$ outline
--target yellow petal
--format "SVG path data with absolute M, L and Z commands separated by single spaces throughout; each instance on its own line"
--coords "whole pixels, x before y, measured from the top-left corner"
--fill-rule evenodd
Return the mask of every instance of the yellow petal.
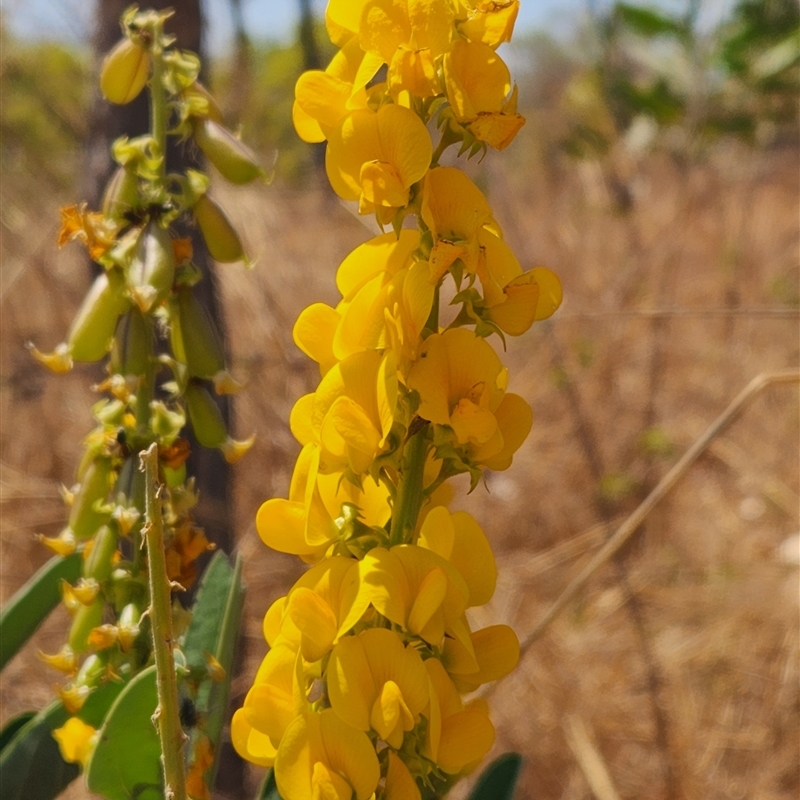
M 504 62 L 491 47 L 482 43 L 469 42 L 459 39 L 444 57 L 443 68 L 447 95 L 457 119 L 462 122 L 470 121 L 483 112 L 500 112 L 511 89 L 510 73 Z
M 424 519 L 417 544 L 436 553 L 445 559 L 449 559 L 453 548 L 455 537 L 455 527 L 449 510 L 443 506 L 438 506 L 431 509 Z
M 375 276 L 385 272 L 390 278 L 406 266 L 413 251 L 419 247 L 419 231 L 415 229 L 403 229 L 398 237 L 392 232 L 375 237 L 351 251 L 338 268 L 336 278 L 336 285 L 343 297 L 347 299 L 366 282 Z
M 542 267 L 536 267 L 531 270 L 533 279 L 538 285 L 540 290 L 539 301 L 537 306 L 536 319 L 541 320 L 549 318 L 559 307 L 561 303 L 563 294 L 561 284 L 558 278 L 553 272 L 546 268 Z
M 503 441 L 502 448 L 498 451 L 489 449 L 489 443 L 487 443 L 485 451 L 481 445 L 471 448 L 471 458 L 476 463 L 480 463 L 492 470 L 506 470 L 511 464 L 513 455 L 526 439 L 531 429 L 533 418 L 531 408 L 524 399 L 514 393 L 506 393 L 495 412 L 498 424 L 498 428 L 502 435 Z M 484 457 L 484 452 L 492 454 Z
M 389 750 L 389 764 L 386 779 L 385 800 L 421 800 L 421 795 L 419 789 L 406 765 L 393 751 Z
M 304 446 L 318 440 L 317 434 L 312 427 L 311 420 L 314 401 L 314 394 L 307 394 L 299 398 L 294 405 L 290 414 L 290 430 L 300 444 Z
M 373 548 L 360 563 L 360 593 L 384 616 L 399 625 L 405 625 L 407 608 L 410 604 L 410 590 L 405 572 L 397 555 L 383 548 Z
M 403 186 L 407 188 L 424 177 L 429 168 L 432 155 L 432 143 L 425 125 L 415 113 L 398 105 L 389 104 L 381 107 L 377 114 L 377 124 L 382 156 L 380 160 L 385 161 L 394 167 Z
M 499 326 L 507 334 L 517 336 L 521 335 L 529 329 L 535 320 L 539 302 L 540 290 L 531 273 L 527 272 L 514 279 L 503 288 L 504 302 L 489 308 L 489 318 Z
M 302 634 L 301 649 L 304 658 L 310 662 L 315 662 L 331 649 L 337 634 L 337 620 L 329 605 L 315 592 L 303 587 L 297 587 L 289 594 L 286 612 Z
M 292 108 L 292 120 L 295 130 L 300 138 L 307 143 L 319 143 L 326 140 L 326 135 L 322 130 L 318 121 L 305 112 L 295 99 Z
M 504 42 L 510 41 L 519 9 L 519 0 L 501 0 L 487 3 L 480 0 L 468 0 L 470 12 L 466 20 L 459 22 L 458 29 L 469 41 L 480 42 L 495 48 Z
M 303 112 L 318 122 L 321 130 L 325 134 L 339 124 L 341 120 L 348 112 L 347 105 L 353 90 L 352 84 L 326 72 L 318 70 L 310 70 L 301 74 L 295 86 L 295 93 L 296 103 Z
M 441 738 L 436 761 L 443 771 L 449 774 L 457 774 L 467 767 L 478 763 L 486 754 L 492 746 L 495 736 L 494 727 L 486 714 L 478 709 L 468 709 L 443 718 Z
M 410 730 L 413 726 L 413 718 L 406 705 L 400 687 L 393 681 L 389 679 L 382 687 L 373 705 L 370 717 L 371 726 L 381 738 L 395 748 L 399 748 L 402 744 L 404 730 Z
M 304 504 L 277 498 L 273 498 L 262 504 L 257 513 L 256 520 L 256 526 L 260 537 L 267 546 L 277 551 L 297 555 L 306 555 L 314 553 L 319 545 L 305 542 L 306 510 Z
M 338 46 L 343 47 L 359 30 L 359 24 L 363 8 L 368 0 L 329 0 L 326 9 L 326 27 L 333 42 Z
M 244 709 L 239 709 L 234 713 L 231 723 L 231 740 L 234 748 L 241 757 L 250 762 L 265 767 L 272 766 L 277 752 L 268 737 L 253 728 L 247 721 Z
M 467 124 L 469 131 L 480 141 L 485 142 L 498 151 L 505 149 L 513 140 L 518 132 L 525 123 L 525 118 L 518 113 L 496 112 L 480 112 L 476 118 Z
M 366 731 L 370 730 L 370 717 L 371 705 L 378 692 L 363 645 L 361 636 L 347 636 L 340 640 L 332 652 L 327 671 L 328 692 L 332 707 L 341 718 L 358 730 Z
M 460 511 L 452 514 L 452 523 L 454 530 L 452 550 L 448 559 L 463 577 L 469 591 L 468 606 L 479 606 L 488 602 L 494 593 L 497 579 L 497 570 L 493 552 L 485 534 L 477 522 L 468 512 Z
M 298 348 L 320 365 L 320 371 L 323 376 L 336 362 L 332 347 L 333 337 L 340 320 L 340 316 L 335 309 L 323 303 L 315 303 L 303 310 L 299 316 L 293 328 L 293 339 Z
M 458 676 L 461 691 L 472 691 L 482 684 L 497 680 L 509 674 L 516 666 L 519 660 L 520 652 L 520 647 L 518 639 L 515 633 L 508 625 L 494 625 L 482 629 L 473 633 L 471 637 L 476 660 L 478 665 L 478 671 Z
M 393 165 L 375 160 L 365 163 L 361 166 L 360 181 L 364 198 L 369 202 L 377 206 L 392 207 L 402 207 L 408 202 L 409 194 L 397 170 Z
M 63 726 L 53 731 L 53 736 L 58 743 L 60 751 L 64 760 L 71 763 L 80 763 L 85 767 L 91 757 L 96 741 L 97 730 L 77 717 L 70 717 Z

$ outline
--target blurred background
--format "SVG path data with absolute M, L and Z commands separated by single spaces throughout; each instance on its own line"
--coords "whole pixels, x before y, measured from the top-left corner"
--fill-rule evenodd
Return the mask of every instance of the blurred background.
M 497 596 L 473 618 L 477 626 L 503 621 L 514 626 L 523 641 L 570 580 L 744 385 L 762 371 L 797 367 L 800 341 L 798 89 L 800 85 L 800 12 L 795 0 L 677 0 L 648 5 L 568 0 L 523 0 L 514 42 L 500 50 L 518 83 L 526 125 L 509 148 L 468 166 L 525 269 L 542 264 L 559 273 L 566 297 L 559 313 L 507 347 L 511 386 L 534 407 L 534 430 L 508 472 L 487 475 L 487 487 L 455 501 L 478 517 L 496 550 L 500 575 Z M 798 391 L 793 385 L 770 388 L 713 444 L 613 561 L 601 570 L 538 640 L 525 647 L 519 669 L 491 690 L 497 754 L 514 748 L 525 755 L 520 800 L 792 798 L 800 792 L 798 669 Z M 206 79 L 230 121 L 276 172 L 273 185 L 234 190 L 215 176 L 212 190 L 241 232 L 257 267 L 214 266 L 209 301 L 226 324 L 234 374 L 248 382 L 230 410 L 236 435 L 259 434 L 255 449 L 226 476 L 217 463 L 204 466 L 206 523 L 222 546 L 242 552 L 249 591 L 234 705 L 240 703 L 265 652 L 260 623 L 265 610 L 301 574 L 298 560 L 266 550 L 254 530 L 255 511 L 267 497 L 285 496 L 298 447 L 287 427 L 292 403 L 316 385 L 318 371 L 290 341 L 298 311 L 315 300 L 336 303 L 335 267 L 372 230 L 328 190 L 319 149 L 300 142 L 289 121 L 295 80 L 303 69 L 324 66 L 332 54 L 322 23 L 324 3 L 299 0 L 178 0 L 176 31 L 208 58 Z M 71 0 L 5 0 L 0 21 L 2 268 L 0 275 L 0 590 L 5 601 L 48 556 L 33 534 L 55 535 L 65 522 L 58 486 L 72 484 L 100 372 L 84 365 L 63 378 L 47 374 L 24 350 L 28 339 L 47 350 L 62 340 L 92 275 L 78 247 L 57 251 L 58 207 L 85 199 L 97 206 L 109 142 L 119 133 L 95 90 L 99 58 L 118 38 L 117 18 L 124 3 Z M 58 650 L 67 613 L 59 609 L 2 674 L 2 718 L 49 702 L 57 676 L 38 662 L 36 652 Z M 262 776 L 227 755 L 218 797 L 250 797 Z M 73 786 L 68 797 L 86 797 L 83 786 Z

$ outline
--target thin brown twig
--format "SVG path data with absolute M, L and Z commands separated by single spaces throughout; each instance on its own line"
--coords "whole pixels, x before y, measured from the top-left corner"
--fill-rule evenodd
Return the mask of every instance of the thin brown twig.
M 541 637 L 552 622 L 578 593 L 597 570 L 609 560 L 636 531 L 655 506 L 667 495 L 717 436 L 730 425 L 754 398 L 770 385 L 800 382 L 800 370 L 785 370 L 772 373 L 762 373 L 751 381 L 695 442 L 640 505 L 617 530 L 580 573 L 568 585 L 528 636 L 524 640 L 521 647 L 523 653 L 537 640 Z

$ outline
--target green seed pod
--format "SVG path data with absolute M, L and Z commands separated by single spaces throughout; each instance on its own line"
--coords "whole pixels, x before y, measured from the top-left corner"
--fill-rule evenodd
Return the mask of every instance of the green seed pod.
M 103 95 L 109 102 L 122 105 L 130 102 L 135 99 L 144 87 L 150 70 L 150 58 L 148 52 L 140 45 L 125 37 L 106 55 L 101 69 L 100 86 Z
M 207 390 L 202 387 L 190 383 L 187 387 L 185 396 L 187 401 L 190 419 L 197 439 L 203 446 L 210 448 L 221 448 L 229 438 L 220 410 Z
M 83 575 L 87 578 L 92 578 L 99 583 L 103 583 L 110 577 L 113 566 L 112 560 L 117 548 L 118 536 L 113 526 L 103 525 L 97 532 L 94 538 L 91 550 L 83 565 Z
M 109 513 L 95 510 L 94 506 L 97 501 L 105 501 L 108 495 L 110 479 L 112 472 L 111 459 L 101 456 L 97 456 L 86 469 L 83 475 L 80 488 L 75 497 L 72 505 L 68 522 L 68 526 L 78 540 L 85 540 L 91 538 L 108 521 Z
M 246 259 L 242 244 L 237 232 L 224 212 L 217 203 L 206 195 L 203 195 L 192 210 L 210 254 L 215 261 L 223 263 L 230 263 Z
M 98 597 L 91 605 L 79 607 L 73 619 L 68 638 L 68 643 L 76 654 L 84 653 L 89 649 L 88 636 L 94 628 L 101 624 L 104 607 L 104 601 Z
M 98 654 L 92 654 L 85 659 L 73 682 L 75 686 L 97 686 L 106 675 L 107 658 Z
M 255 154 L 231 134 L 232 133 L 211 119 L 195 119 L 193 127 L 196 142 L 205 155 L 223 177 L 235 184 L 245 184 L 265 175 L 258 163 Z
M 149 360 L 153 353 L 153 334 L 151 326 L 138 307 L 133 307 L 119 319 L 111 348 L 110 363 L 113 374 L 128 376 L 140 376 L 146 373 Z
M 119 270 L 115 268 L 98 276 L 83 302 L 71 326 L 67 341 L 68 349 L 73 359 L 77 361 L 92 362 L 100 360 L 107 353 L 119 316 L 131 303 L 124 293 L 124 281 Z
M 104 217 L 118 221 L 124 221 L 126 213 L 130 212 L 139 205 L 139 195 L 138 178 L 135 165 L 119 166 L 115 172 L 108 184 L 104 193 L 102 204 L 102 212 Z
M 136 244 L 132 260 L 129 265 L 127 278 L 131 295 L 139 308 L 145 314 L 157 303 L 165 298 L 173 284 L 175 272 L 175 258 L 171 239 L 167 231 L 159 226 L 157 222 L 151 220 L 142 231 Z
M 191 86 L 184 90 L 183 95 L 192 108 L 192 116 L 206 117 L 220 125 L 224 125 L 224 119 L 221 111 L 216 101 L 209 91 L 199 81 L 195 81 Z M 202 113 L 199 108 L 203 109 Z
M 173 335 L 173 349 L 175 356 L 186 364 L 192 377 L 211 379 L 219 373 L 225 370 L 224 352 L 218 331 L 211 317 L 195 296 L 190 287 L 180 287 L 176 293 L 175 300 L 171 307 L 171 328 Z

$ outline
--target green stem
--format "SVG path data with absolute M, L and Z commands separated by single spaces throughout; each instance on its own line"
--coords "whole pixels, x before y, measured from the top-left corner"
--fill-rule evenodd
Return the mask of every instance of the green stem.
M 151 52 L 153 67 L 150 85 L 151 111 L 151 131 L 161 158 L 159 169 L 159 182 L 163 188 L 166 174 L 167 109 L 167 102 L 163 79 L 164 73 L 163 50 L 163 23 L 159 22 L 154 28 Z
M 173 650 L 173 641 L 171 607 L 171 590 L 166 568 L 163 527 L 157 486 L 158 482 L 158 451 L 155 442 L 141 457 L 146 475 L 146 520 L 145 530 L 147 547 L 150 595 L 150 617 L 153 636 L 153 645 L 157 674 L 158 708 L 156 714 L 162 753 L 166 800 L 187 800 L 184 755 L 185 736 L 180 723 L 178 692 Z
M 423 500 L 423 481 L 424 469 L 428 448 L 427 427 L 410 437 L 406 444 L 402 478 L 398 491 L 397 501 L 394 508 L 391 530 L 390 546 L 407 543 L 412 539 Z

